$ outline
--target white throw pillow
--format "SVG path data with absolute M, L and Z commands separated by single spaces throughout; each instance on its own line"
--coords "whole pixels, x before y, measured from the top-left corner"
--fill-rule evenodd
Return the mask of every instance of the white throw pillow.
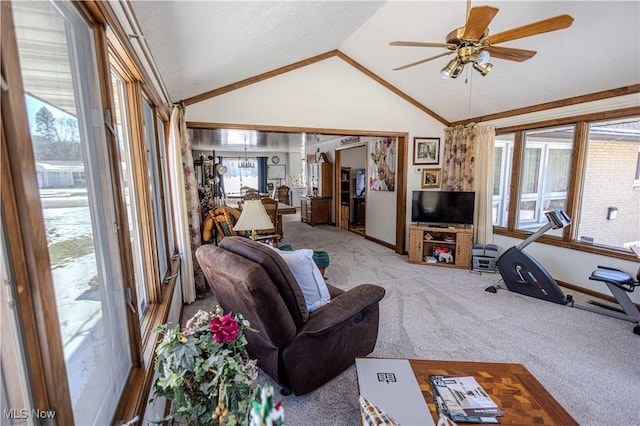
M 304 297 L 308 311 L 312 312 L 329 303 L 330 299 L 329 291 L 320 271 L 319 270 L 313 259 L 313 250 L 309 249 L 300 249 L 293 251 L 288 251 L 276 250 L 279 255 L 284 259 L 299 285 Z

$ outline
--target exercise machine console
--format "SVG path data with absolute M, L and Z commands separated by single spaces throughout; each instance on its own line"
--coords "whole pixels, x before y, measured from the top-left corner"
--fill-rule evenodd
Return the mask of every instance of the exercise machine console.
M 604 282 L 615 297 L 623 312 L 596 305 L 587 305 L 576 303 L 570 295 L 564 295 L 558 284 L 544 267 L 534 258 L 523 250 L 542 235 L 551 229 L 562 229 L 570 224 L 571 220 L 564 211 L 557 209 L 544 213 L 549 222 L 521 243 L 506 250 L 498 259 L 496 264 L 506 286 L 509 290 L 546 301 L 578 308 L 624 320 L 637 323 L 633 330 L 635 334 L 640 334 L 640 312 L 627 293 L 633 292 L 636 286 L 640 286 L 640 268 L 635 279 L 628 274 L 617 269 L 600 266 L 591 275 L 589 279 Z M 495 293 L 500 286 L 490 286 L 484 290 Z

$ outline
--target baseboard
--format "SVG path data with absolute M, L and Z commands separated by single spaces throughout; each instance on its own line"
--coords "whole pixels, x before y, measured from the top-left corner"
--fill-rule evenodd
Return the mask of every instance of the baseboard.
M 366 239 L 386 247 L 391 249 L 395 251 L 396 250 L 396 246 L 395 245 L 378 239 L 365 234 L 364 237 Z
M 560 286 L 573 291 L 579 292 L 583 294 L 601 299 L 612 303 L 617 304 L 617 301 L 615 297 L 611 295 L 605 294 L 592 290 L 562 281 L 556 281 Z M 639 310 L 640 308 L 640 304 L 634 303 Z

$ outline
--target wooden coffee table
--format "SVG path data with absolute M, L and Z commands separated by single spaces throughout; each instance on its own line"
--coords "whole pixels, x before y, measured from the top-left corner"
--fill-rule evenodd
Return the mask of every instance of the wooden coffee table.
M 534 424 L 557 425 L 579 425 L 572 417 L 549 393 L 522 364 L 451 361 L 415 360 L 411 359 L 409 361 L 433 417 L 436 422 L 438 417 L 429 380 L 429 375 L 434 374 L 464 376 L 473 376 L 499 407 L 503 410 L 504 414 L 499 420 L 501 424 L 514 424 L 529 425 Z

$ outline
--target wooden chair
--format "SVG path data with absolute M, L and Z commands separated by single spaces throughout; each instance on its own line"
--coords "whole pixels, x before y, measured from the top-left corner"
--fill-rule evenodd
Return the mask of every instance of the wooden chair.
M 241 236 L 249 238 L 251 234 L 247 231 L 235 231 L 233 228 L 237 222 L 241 214 L 240 210 L 227 206 L 220 206 L 215 209 L 210 211 L 209 214 L 213 221 L 217 230 L 218 235 L 222 238 L 229 236 Z M 205 242 L 209 239 L 205 238 Z
M 283 185 L 276 188 L 276 196 L 275 196 L 278 201 L 285 204 L 291 204 L 290 201 L 290 189 L 287 185 Z
M 240 189 L 240 194 L 243 195 L 244 195 L 249 192 L 260 192 L 256 189 L 251 187 L 246 186 L 242 186 Z
M 258 192 L 248 191 L 248 192 L 244 194 L 243 199 L 244 201 L 249 200 L 258 200 L 262 198 Z
M 272 234 L 277 233 L 278 224 L 277 226 L 278 219 L 277 210 L 278 205 L 278 201 L 267 197 L 265 197 L 260 199 L 269 217 L 274 225 L 273 229 L 262 231 L 260 233 Z
M 214 224 L 218 235 L 222 239 L 229 236 L 241 236 L 247 238 L 251 238 L 251 231 L 235 231 L 233 228 L 239 219 L 242 212 L 240 210 L 227 206 L 219 206 L 217 209 L 211 210 L 203 226 L 203 240 L 206 242 L 210 241 L 213 237 L 212 229 Z M 260 232 L 258 236 L 258 241 L 270 243 L 276 247 L 281 236 L 275 233 L 275 229 Z M 277 201 L 276 208 L 277 210 Z

